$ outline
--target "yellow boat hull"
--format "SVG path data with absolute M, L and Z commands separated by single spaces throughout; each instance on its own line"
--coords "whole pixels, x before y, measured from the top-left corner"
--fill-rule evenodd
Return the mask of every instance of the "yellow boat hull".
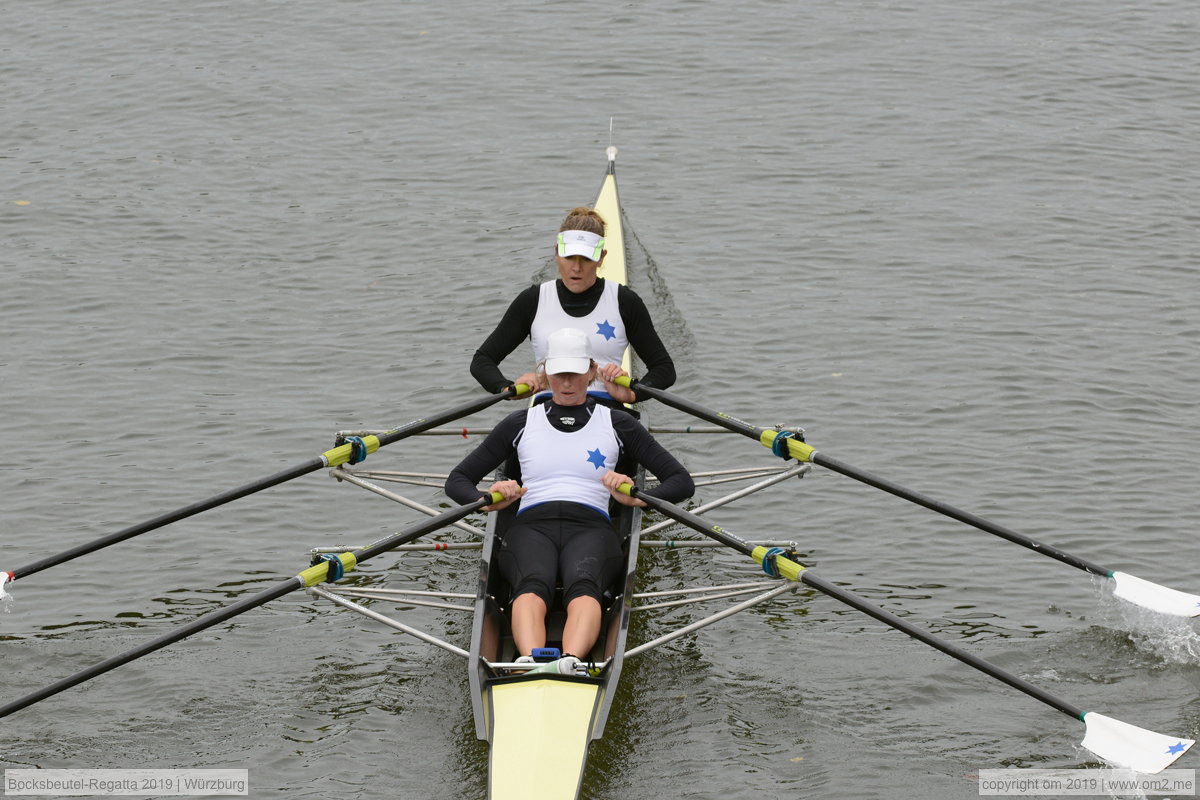
M 533 796 L 543 800 L 573 800 L 578 796 L 596 714 L 603 688 L 600 684 L 547 678 L 492 686 L 486 691 L 485 702 L 490 706 L 492 726 L 489 765 L 490 797 L 494 800 L 527 800 Z

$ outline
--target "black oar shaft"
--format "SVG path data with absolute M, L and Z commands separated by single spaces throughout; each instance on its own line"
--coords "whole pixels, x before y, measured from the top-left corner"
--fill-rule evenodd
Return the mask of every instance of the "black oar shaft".
M 850 592 L 846 591 L 809 571 L 801 573 L 800 580 L 807 585 L 864 613 L 895 629 L 944 653 L 1080 721 L 1083 719 L 1083 710 L 1049 693 L 1037 686 L 990 663 L 867 601 Z
M 107 659 L 61 680 L 0 707 L 0 718 L 52 696 L 187 637 L 298 589 L 305 585 L 298 578 L 292 577 L 275 585 L 270 589 L 244 599 L 178 627 L 168 634 L 156 638 L 130 650 Z
M 892 627 L 1005 683 L 1078 720 L 1082 720 L 1083 710 L 1000 668 L 857 596 L 814 574 L 801 566 L 798 577 L 799 581 Z M 747 555 L 754 555 L 755 548 L 739 537 L 700 516 L 665 501 L 630 488 L 630 494 L 641 499 L 653 508 L 678 521 Z
M 667 405 L 735 432 L 744 434 L 751 438 L 758 439 L 762 432 L 762 429 L 728 414 L 710 409 L 672 393 L 646 385 L 636 380 L 629 384 L 641 400 L 642 396 L 649 396 Z M 625 379 L 619 379 L 617 383 L 623 383 Z
M 18 568 L 12 571 L 12 580 L 28 576 L 37 572 L 167 525 L 248 495 L 321 469 L 325 464 L 324 460 L 318 457 L 295 467 L 243 486 L 219 494 L 85 543 Z
M 982 517 L 929 497 L 853 466 L 813 449 L 807 456 L 811 462 L 934 511 L 1053 558 L 1076 568 L 1104 577 L 1111 577 L 1112 571 L 1102 566 L 1026 536 Z M 715 411 L 665 391 L 633 381 L 630 386 L 640 395 L 652 397 L 669 406 L 762 442 L 765 429 L 757 427 L 722 412 Z
M 754 546 L 738 536 L 700 516 L 678 506 L 646 494 L 635 487 L 631 487 L 630 492 L 631 496 L 641 499 L 655 509 L 723 544 L 753 558 Z
M 11 580 L 16 580 L 29 575 L 197 514 L 332 465 L 327 453 L 296 466 L 142 522 L 15 569 L 10 572 Z M 513 386 L 499 393 L 476 399 L 426 418 L 420 418 L 376 437 L 378 448 L 487 408 L 501 400 L 518 395 Z
M 146 643 L 105 660 L 39 690 L 0 707 L 1 718 L 167 646 L 294 591 L 322 581 L 327 573 L 328 565 L 322 564 L 296 576 L 284 580 L 265 590 L 198 618 Z M 354 563 L 360 563 L 450 524 L 477 510 L 489 502 L 499 502 L 500 496 L 494 495 L 489 498 L 485 497 L 468 504 L 451 508 L 439 515 L 408 527 L 392 536 L 354 553 Z M 310 576 L 312 584 L 305 580 Z
M 482 410 L 504 399 L 519 396 L 516 387 L 509 387 L 498 393 L 473 400 L 426 418 L 419 418 L 378 436 L 379 446 L 385 446 L 399 440 L 431 429 L 437 426 Z
M 1111 570 L 1047 544 L 1043 543 L 979 516 L 946 503 L 934 499 L 863 470 L 854 467 L 821 452 L 814 452 L 811 459 L 813 463 L 844 475 L 934 511 L 1053 558 L 1076 568 L 1104 577 L 1111 576 Z
M 416 523 L 393 535 L 354 552 L 356 562 L 361 563 L 455 522 L 489 504 L 503 501 L 503 496 L 498 493 L 492 493 L 487 496 L 463 505 L 451 508 L 434 517 L 422 522 Z

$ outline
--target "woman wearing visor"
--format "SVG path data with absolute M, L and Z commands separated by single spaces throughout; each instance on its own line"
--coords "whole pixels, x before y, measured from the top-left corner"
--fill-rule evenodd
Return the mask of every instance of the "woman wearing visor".
M 601 404 L 586 389 L 598 377 L 589 337 L 574 327 L 553 332 L 547 337 L 545 362 L 537 370 L 553 392 L 549 400 L 509 414 L 450 474 L 445 485 L 446 494 L 459 504 L 474 501 L 482 494 L 476 485 L 513 455 L 519 459 L 523 481 L 503 480 L 493 483 L 487 492 L 498 492 L 506 499 L 483 510 L 495 512 L 519 500 L 521 505 L 497 552 L 497 564 L 513 591 L 511 622 L 515 645 L 526 661 L 534 648 L 546 646 L 546 615 L 557 581 L 561 580 L 567 617 L 561 641 L 566 672 L 575 666 L 575 656 L 585 656 L 596 642 L 601 624 L 603 591 L 617 578 L 623 565 L 622 544 L 609 516 L 610 497 L 625 505 L 644 505 L 643 501 L 615 491 L 623 483 L 633 483 L 630 477 L 613 470 L 619 460 L 641 464 L 659 479 L 659 485 L 644 493 L 677 503 L 692 495 L 695 486 L 686 469 L 627 412 Z M 620 386 L 604 381 L 610 392 Z
M 643 300 L 627 287 L 596 276 L 606 254 L 604 247 L 605 222 L 597 212 L 584 206 L 570 210 L 560 227 L 555 252 L 560 278 L 527 288 L 514 299 L 498 325 L 472 357 L 470 372 L 486 390 L 495 393 L 517 382 L 543 389 L 550 388 L 536 373 L 526 373 L 513 380 L 506 378 L 498 365 L 528 337 L 532 341 L 536 363 L 545 359 L 548 335 L 567 326 L 587 334 L 599 371 L 588 391 L 606 404 L 634 402 L 638 399 L 631 390 L 611 384 L 611 379 L 625 374 L 620 366 L 626 346 L 631 346 L 648 370 L 639 380 L 649 386 L 665 389 L 675 383 L 675 365 L 657 333 Z

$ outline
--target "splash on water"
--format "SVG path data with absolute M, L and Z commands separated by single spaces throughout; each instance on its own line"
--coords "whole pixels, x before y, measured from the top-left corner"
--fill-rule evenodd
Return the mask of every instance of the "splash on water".
M 1200 637 L 1193 619 L 1159 613 L 1113 596 L 1113 580 L 1094 578 L 1093 582 L 1100 596 L 1102 618 L 1104 626 L 1127 632 L 1133 644 L 1141 651 L 1153 654 L 1168 663 L 1191 665 L 1200 665 Z
M 1153 777 L 1108 761 L 1081 747 L 1076 747 L 1077 755 L 1081 762 L 1098 762 L 1105 766 L 1100 769 L 1094 768 L 1086 772 L 1080 771 L 1080 784 L 1096 789 L 1089 794 L 1116 800 L 1146 800 L 1150 797 L 1145 790 L 1146 780 Z M 1093 787 L 1081 782 L 1096 780 L 1099 776 L 1104 776 L 1102 785 Z
M 0 611 L 7 613 L 11 610 L 13 596 L 6 591 L 4 587 L 9 580 L 9 573 L 0 573 Z

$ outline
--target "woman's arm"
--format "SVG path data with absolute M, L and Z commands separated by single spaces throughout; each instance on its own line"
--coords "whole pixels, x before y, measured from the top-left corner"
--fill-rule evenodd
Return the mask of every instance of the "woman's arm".
M 626 452 L 660 480 L 659 486 L 645 492 L 650 495 L 675 504 L 691 496 L 695 490 L 694 482 L 686 469 L 676 458 L 651 436 L 641 424 L 628 414 L 615 410 L 612 414 L 613 425 Z
M 639 380 L 649 386 L 666 390 L 675 383 L 676 375 L 673 361 L 657 332 L 643 300 L 635 292 L 621 285 L 618 289 L 618 304 L 629 342 L 648 370 Z
M 444 488 L 447 495 L 456 502 L 462 504 L 474 501 L 485 493 L 478 488 L 478 483 L 487 477 L 516 452 L 515 440 L 524 428 L 527 411 L 523 408 L 511 414 L 501 421 L 475 450 L 468 455 L 450 472 Z
M 498 365 L 519 346 L 529 336 L 538 305 L 539 287 L 535 285 L 524 290 L 513 300 L 498 325 L 474 354 L 470 367 L 471 375 L 488 391 L 496 394 L 514 382 L 505 378 Z

